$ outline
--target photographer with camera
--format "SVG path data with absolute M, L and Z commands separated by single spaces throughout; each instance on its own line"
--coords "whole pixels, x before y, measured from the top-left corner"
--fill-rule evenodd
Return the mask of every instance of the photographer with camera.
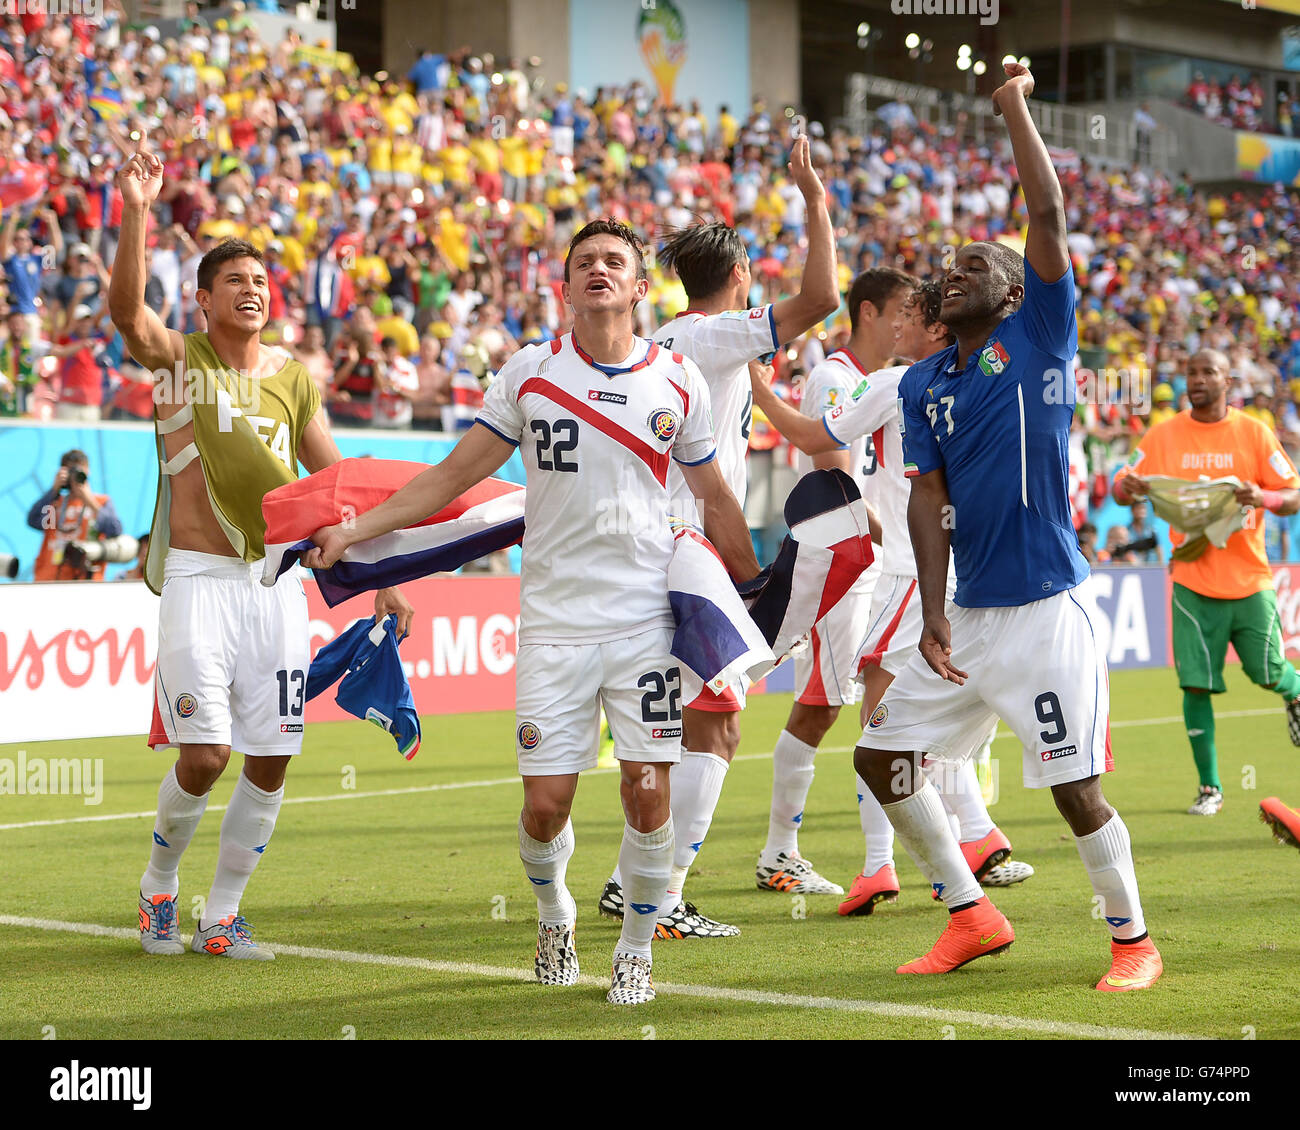
M 132 560 L 136 551 L 136 539 L 122 536 L 122 525 L 107 494 L 95 494 L 89 483 L 89 461 L 84 451 L 73 449 L 64 454 L 52 486 L 31 508 L 27 517 L 28 527 L 45 533 L 44 540 L 34 566 L 34 581 L 77 580 L 103 580 L 106 564 Z

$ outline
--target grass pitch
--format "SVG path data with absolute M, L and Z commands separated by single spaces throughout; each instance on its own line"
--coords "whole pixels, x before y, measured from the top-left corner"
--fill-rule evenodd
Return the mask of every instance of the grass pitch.
M 422 752 L 407 765 L 384 734 L 361 722 L 312 726 L 290 774 L 278 827 L 241 908 L 260 941 L 281 953 L 274 963 L 229 962 L 198 955 L 150 959 L 134 939 L 137 884 L 147 858 L 157 786 L 168 762 L 137 738 L 24 745 L 26 757 L 104 758 L 104 802 L 91 807 L 75 796 L 0 796 L 0 1039 L 267 1038 L 982 1038 L 1185 1035 L 1228 1039 L 1300 1037 L 1300 942 L 1294 924 L 1300 853 L 1275 845 L 1257 818 L 1258 801 L 1269 794 L 1300 801 L 1300 753 L 1289 744 L 1280 704 L 1234 671 L 1216 704 L 1225 807 L 1214 819 L 1186 816 L 1196 784 L 1171 670 L 1112 674 L 1114 772 L 1104 789 L 1131 829 L 1146 918 L 1167 969 L 1156 989 L 1134 994 L 1098 994 L 1092 987 L 1109 966 L 1107 936 L 1071 836 L 1046 793 L 1022 789 L 1019 744 L 1004 732 L 994 746 L 1002 787 L 992 815 L 1037 874 L 1021 886 L 991 893 L 1017 928 L 1013 949 L 944 977 L 899 977 L 894 967 L 927 951 L 943 927 L 944 915 L 899 848 L 900 900 L 865 918 L 839 919 L 834 896 L 798 899 L 754 888 L 754 865 L 766 831 L 773 745 L 789 710 L 789 696 L 757 696 L 744 714 L 744 740 L 686 894 L 709 916 L 741 925 L 739 938 L 655 943 L 656 1002 L 618 1010 L 603 1000 L 617 924 L 596 914 L 596 900 L 616 857 L 623 825 L 615 772 L 593 772 L 581 782 L 574 813 L 577 847 L 568 878 L 579 904 L 578 946 L 584 981 L 572 989 L 543 989 L 531 982 L 536 906 L 518 862 L 515 825 L 522 792 L 515 778 L 511 715 L 490 714 L 427 718 Z M 800 839 L 801 851 L 846 888 L 863 863 L 850 749 L 860 730 L 847 709 L 823 745 Z M 220 816 L 235 777 L 231 764 L 182 864 L 179 910 L 188 935 L 194 896 L 205 895 L 215 866 Z M 100 935 L 72 932 L 56 923 L 111 928 Z M 20 747 L 0 745 L 0 758 L 16 758 Z

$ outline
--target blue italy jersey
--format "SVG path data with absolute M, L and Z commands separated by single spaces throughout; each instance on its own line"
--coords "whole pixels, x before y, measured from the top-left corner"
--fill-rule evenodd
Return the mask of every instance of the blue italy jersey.
M 1050 286 L 1040 280 L 1026 261 L 1024 302 L 1019 310 L 1002 321 L 963 369 L 955 370 L 957 345 L 910 366 L 899 382 L 900 416 L 906 474 L 911 477 L 943 468 L 953 509 L 949 520 L 957 583 L 955 602 L 964 607 L 1017 606 L 1051 596 L 1082 583 L 1090 569 L 1079 549 L 1068 502 L 1068 435 L 1076 397 L 1073 360 L 1077 347 L 1073 277 L 1070 271 Z

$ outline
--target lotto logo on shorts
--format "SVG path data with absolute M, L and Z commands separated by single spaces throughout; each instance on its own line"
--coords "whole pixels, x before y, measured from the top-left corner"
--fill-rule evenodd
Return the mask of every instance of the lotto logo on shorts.
M 1073 755 L 1078 752 L 1076 745 L 1070 745 L 1051 750 L 1041 751 L 1040 756 L 1042 762 L 1048 762 L 1060 758 Z
M 189 718 L 194 714 L 197 708 L 197 702 L 194 696 L 187 693 L 183 693 L 176 698 L 175 707 L 176 713 L 183 718 Z
M 296 724 L 282 723 L 280 726 L 280 733 L 298 733 L 303 732 L 303 724 Z
M 650 416 L 648 422 L 651 431 L 655 438 L 661 441 L 667 441 L 674 435 L 678 425 L 677 419 L 669 409 L 657 409 Z
M 536 725 L 530 722 L 524 722 L 519 725 L 517 732 L 517 742 L 520 748 L 531 751 L 536 748 L 540 741 L 540 730 Z
M 680 727 L 675 728 L 653 728 L 651 736 L 655 739 L 668 738 L 680 738 L 682 732 Z
M 885 723 L 889 715 L 888 707 L 882 703 L 873 711 L 868 724 L 869 728 L 877 728 Z
M 627 400 L 626 396 L 622 394 L 592 389 L 590 389 L 588 395 L 589 400 L 593 401 L 606 402 L 620 404 L 626 404 Z

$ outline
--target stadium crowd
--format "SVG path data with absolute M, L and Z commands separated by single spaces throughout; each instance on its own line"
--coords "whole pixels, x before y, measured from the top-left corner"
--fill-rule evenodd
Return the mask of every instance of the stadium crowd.
M 336 423 L 364 427 L 453 429 L 471 419 L 483 386 L 520 344 L 554 338 L 569 327 L 559 292 L 566 241 L 585 220 L 605 213 L 629 222 L 653 248 L 665 231 L 704 216 L 736 225 L 753 262 L 752 304 L 769 302 L 798 289 L 805 203 L 785 170 L 792 133 L 803 120 L 756 102 L 748 112 L 661 104 L 643 82 L 582 92 L 534 80 L 524 60 L 422 51 L 407 75 L 357 76 L 349 59 L 287 34 L 266 44 L 246 16 L 207 23 L 193 3 L 176 38 L 126 26 L 118 0 L 105 0 L 102 21 L 11 15 L 0 24 L 0 204 L 0 264 L 0 414 L 83 420 L 150 417 L 151 378 L 131 363 L 106 316 L 105 296 L 122 205 L 111 176 L 141 129 L 167 167 L 150 243 L 148 300 L 172 329 L 203 329 L 193 294 L 202 253 L 231 235 L 248 239 L 267 256 L 272 318 L 264 340 L 282 343 L 307 364 Z M 1198 347 L 1223 348 L 1232 361 L 1230 400 L 1273 426 L 1293 456 L 1300 454 L 1300 342 L 1297 195 L 1279 185 L 1248 193 L 1205 192 L 1146 168 L 1100 169 L 1067 154 L 1059 161 L 1078 287 L 1080 404 L 1074 437 L 1076 526 L 1103 500 L 1110 475 L 1150 423 L 1185 405 L 1186 361 Z M 828 189 L 843 289 L 862 268 L 888 263 L 928 278 L 966 240 L 1003 238 L 1017 246 L 1025 219 L 1004 143 L 975 144 L 906 127 L 857 136 L 811 123 L 812 155 Z M 777 359 L 779 379 L 787 390 L 848 333 L 844 309 Z M 644 333 L 685 308 L 684 291 L 651 258 L 651 292 L 638 311 Z M 1228 119 L 1246 115 L 1251 84 L 1239 84 Z M 758 425 L 750 442 L 760 451 L 776 448 L 778 436 Z M 1100 553 L 1136 539 L 1106 530 Z

